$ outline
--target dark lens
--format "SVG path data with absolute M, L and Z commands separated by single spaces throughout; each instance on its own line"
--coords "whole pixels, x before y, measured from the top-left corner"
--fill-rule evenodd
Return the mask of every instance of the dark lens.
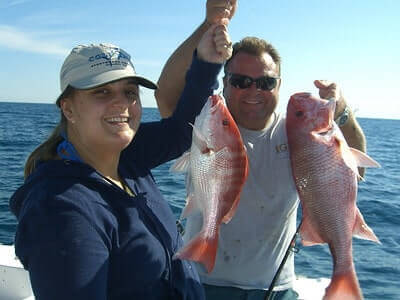
M 231 74 L 229 80 L 230 84 L 236 88 L 245 89 L 250 87 L 253 82 L 253 79 L 247 76 L 236 74 Z
M 248 88 L 252 85 L 253 81 L 253 79 L 249 77 L 245 76 L 243 76 L 241 87 L 242 88 Z
M 272 77 L 265 76 L 265 77 L 258 78 L 256 81 L 257 88 L 264 90 L 271 90 L 276 87 L 277 83 L 277 79 Z

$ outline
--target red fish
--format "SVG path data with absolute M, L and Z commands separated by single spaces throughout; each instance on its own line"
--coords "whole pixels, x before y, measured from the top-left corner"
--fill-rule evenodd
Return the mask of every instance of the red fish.
M 183 217 L 196 211 L 201 211 L 203 218 L 202 230 L 184 247 L 177 252 L 174 257 L 200 262 L 204 265 L 208 272 L 212 272 L 215 262 L 218 243 L 219 228 L 222 222 L 227 223 L 231 220 L 238 205 L 241 191 L 248 174 L 248 161 L 246 151 L 238 128 L 220 95 L 215 95 L 210 97 L 197 117 L 193 126 L 193 136 L 191 150 L 179 158 L 171 168 L 174 171 L 187 171 L 187 191 L 188 195 Z
M 362 294 L 355 271 L 352 254 L 352 236 L 373 241 L 379 243 L 378 239 L 365 221 L 356 205 L 357 187 L 359 176 L 357 167 L 379 167 L 378 163 L 365 154 L 348 146 L 340 130 L 333 120 L 335 108 L 335 100 L 329 101 L 317 98 L 308 93 L 298 93 L 291 96 L 287 108 L 286 127 L 293 175 L 302 206 L 302 220 L 300 228 L 300 233 L 303 245 L 307 246 L 328 243 L 333 261 L 333 272 L 330 284 L 327 288 L 324 299 L 362 299 Z

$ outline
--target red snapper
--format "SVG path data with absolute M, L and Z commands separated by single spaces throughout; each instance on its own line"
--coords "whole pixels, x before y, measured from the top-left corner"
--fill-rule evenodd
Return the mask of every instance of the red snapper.
M 379 167 L 378 163 L 365 154 L 348 146 L 340 130 L 333 120 L 335 108 L 335 100 L 329 101 L 314 97 L 308 93 L 298 93 L 291 96 L 287 108 L 286 126 L 293 176 L 301 202 L 302 210 L 302 220 L 300 228 L 300 233 L 303 245 L 307 246 L 328 243 L 333 261 L 333 272 L 330 284 L 327 288 L 324 299 L 362 299 L 362 294 L 355 271 L 352 254 L 352 236 L 380 243 L 370 227 L 365 223 L 364 219 L 356 205 L 357 187 L 359 176 L 357 167 Z
M 203 220 L 202 230 L 185 246 L 175 254 L 175 258 L 187 259 L 202 263 L 209 273 L 214 268 L 218 243 L 219 228 L 222 223 L 228 223 L 233 216 L 238 205 L 241 191 L 248 174 L 248 161 L 246 151 L 238 128 L 226 106 L 221 95 L 212 95 L 208 100 L 197 117 L 193 126 L 193 135 L 191 149 L 175 162 L 171 169 L 176 172 L 187 172 L 187 194 L 186 205 L 182 215 L 184 217 L 196 211 L 201 211 Z

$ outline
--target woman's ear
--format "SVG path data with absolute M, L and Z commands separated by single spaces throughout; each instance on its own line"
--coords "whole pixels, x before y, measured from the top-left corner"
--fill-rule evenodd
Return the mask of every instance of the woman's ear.
M 74 117 L 74 113 L 71 100 L 72 99 L 64 98 L 60 100 L 60 107 L 66 119 L 73 124 L 75 123 Z

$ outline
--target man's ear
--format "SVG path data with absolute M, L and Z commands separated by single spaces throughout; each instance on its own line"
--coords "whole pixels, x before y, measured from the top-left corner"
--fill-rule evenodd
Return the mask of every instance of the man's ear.
M 64 98 L 60 100 L 60 107 L 62 112 L 67 120 L 71 122 L 72 124 L 75 123 L 74 117 L 74 113 L 71 99 L 65 98 Z

